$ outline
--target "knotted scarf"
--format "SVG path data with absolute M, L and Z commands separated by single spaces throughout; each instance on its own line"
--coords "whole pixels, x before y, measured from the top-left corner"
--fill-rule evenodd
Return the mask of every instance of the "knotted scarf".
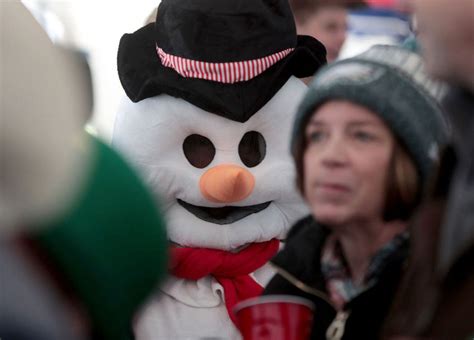
M 197 280 L 206 276 L 211 275 L 223 286 L 227 311 L 232 321 L 236 323 L 232 308 L 239 302 L 246 299 L 258 296 L 262 293 L 263 287 L 254 280 L 249 274 L 261 267 L 271 259 L 277 252 L 279 248 L 279 242 L 276 238 L 266 242 L 252 244 L 237 253 L 215 249 L 183 247 L 172 247 L 170 251 L 171 253 L 171 259 L 170 272 L 177 277 L 190 280 Z

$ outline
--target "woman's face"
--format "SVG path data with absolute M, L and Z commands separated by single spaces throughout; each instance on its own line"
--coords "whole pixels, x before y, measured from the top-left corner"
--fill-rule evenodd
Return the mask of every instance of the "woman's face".
M 304 180 L 304 193 L 314 215 L 321 222 L 328 225 L 341 225 L 353 222 L 377 219 L 382 218 L 385 202 L 387 178 L 395 141 L 391 131 L 379 117 L 369 109 L 347 101 L 330 101 L 321 106 L 314 112 L 305 129 L 306 147 L 303 158 Z

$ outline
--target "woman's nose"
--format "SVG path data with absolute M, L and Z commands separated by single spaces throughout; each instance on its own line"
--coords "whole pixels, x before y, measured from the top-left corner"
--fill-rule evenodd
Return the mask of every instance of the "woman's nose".
M 342 166 L 346 164 L 348 160 L 348 153 L 347 149 L 348 147 L 347 142 L 343 138 L 335 137 L 327 141 L 321 151 L 321 159 L 323 163 L 328 166 Z
M 200 183 L 200 189 L 203 196 L 209 201 L 217 203 L 230 203 L 243 200 L 251 194 L 255 185 L 255 180 L 253 175 L 247 170 L 237 165 L 233 165 L 218 165 L 208 170 L 201 176 Z

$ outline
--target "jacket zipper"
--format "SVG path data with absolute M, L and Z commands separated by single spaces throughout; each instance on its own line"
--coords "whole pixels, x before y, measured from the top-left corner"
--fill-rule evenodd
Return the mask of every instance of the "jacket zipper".
M 326 332 L 326 340 L 340 340 L 344 334 L 346 322 L 350 314 L 350 310 L 337 310 L 333 304 L 330 300 L 327 294 L 306 284 L 291 274 L 287 271 L 276 265 L 270 262 L 270 264 L 276 271 L 280 275 L 296 287 L 302 291 L 311 295 L 315 296 L 324 301 L 335 311 L 337 312 L 336 316 L 329 326 Z
M 335 318 L 332 322 L 328 328 L 326 332 L 326 339 L 329 340 L 340 340 L 344 334 L 346 322 L 350 314 L 350 311 L 349 311 L 341 310 L 343 311 L 338 311 Z

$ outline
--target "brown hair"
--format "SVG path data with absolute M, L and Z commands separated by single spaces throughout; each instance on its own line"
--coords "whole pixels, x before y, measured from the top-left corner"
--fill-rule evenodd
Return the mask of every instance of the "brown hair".
M 388 178 L 386 198 L 384 213 L 384 220 L 387 221 L 399 219 L 406 220 L 410 218 L 419 202 L 421 193 L 420 176 L 412 159 L 409 155 L 405 147 L 397 140 L 392 157 L 391 167 Z
M 295 18 L 295 21 L 302 23 L 306 20 L 319 9 L 323 7 L 341 7 L 349 9 L 360 7 L 365 5 L 365 0 L 289 0 L 289 3 Z

